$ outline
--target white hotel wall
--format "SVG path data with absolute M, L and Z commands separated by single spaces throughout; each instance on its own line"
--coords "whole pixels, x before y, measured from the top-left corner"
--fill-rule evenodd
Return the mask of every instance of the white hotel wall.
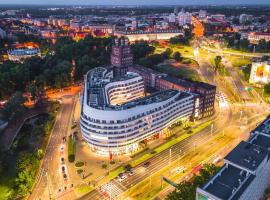
M 104 110 L 91 107 L 87 105 L 87 99 L 83 97 L 83 104 L 81 118 L 81 128 L 84 138 L 89 144 L 91 148 L 101 152 L 101 153 L 105 153 L 109 151 L 116 153 L 126 153 L 133 150 L 135 144 L 159 132 L 181 118 L 188 118 L 193 114 L 194 104 L 194 96 L 192 95 L 175 102 L 174 99 L 181 93 L 176 93 L 178 94 L 162 102 L 139 106 L 124 110 Z M 95 120 L 99 120 L 99 123 L 90 120 L 89 117 Z M 150 114 L 146 113 L 156 109 L 157 110 Z M 128 121 L 126 119 L 131 119 L 136 116 L 136 119 Z M 169 115 L 161 119 L 157 119 L 165 115 Z M 165 108 L 159 109 L 157 108 L 165 106 Z M 106 123 L 102 123 L 102 120 L 106 120 Z M 159 114 L 161 116 L 152 116 Z M 114 123 L 110 123 L 110 121 L 114 121 Z M 123 122 L 116 122 L 122 120 Z M 145 116 L 142 116 L 144 112 Z M 107 143 L 109 139 L 110 143 Z

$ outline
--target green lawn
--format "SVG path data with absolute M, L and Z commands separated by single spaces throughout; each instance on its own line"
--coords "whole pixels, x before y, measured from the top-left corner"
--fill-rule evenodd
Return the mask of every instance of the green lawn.
M 71 136 L 68 141 L 68 158 L 69 162 L 73 162 L 75 161 L 76 149 L 76 142 Z
M 200 81 L 201 80 L 199 75 L 197 71 L 194 68 L 190 67 L 175 67 L 169 64 L 164 64 L 166 65 L 161 65 L 157 67 L 158 71 L 174 76 L 180 78 L 190 80 L 196 81 Z
M 79 194 L 79 195 L 83 195 L 88 193 L 92 191 L 94 188 L 92 186 L 86 185 L 82 185 L 78 187 L 75 189 L 75 192 Z
M 251 64 L 252 60 L 251 62 L 251 59 L 245 58 L 234 56 L 227 56 L 226 58 L 230 61 L 231 61 L 233 67 L 238 67 L 236 68 L 240 67 L 245 66 L 249 64 Z
M 194 57 L 194 50 L 191 46 L 181 45 L 169 45 L 169 49 L 170 48 L 174 51 L 172 52 L 177 52 L 182 53 L 180 54 L 184 57 Z

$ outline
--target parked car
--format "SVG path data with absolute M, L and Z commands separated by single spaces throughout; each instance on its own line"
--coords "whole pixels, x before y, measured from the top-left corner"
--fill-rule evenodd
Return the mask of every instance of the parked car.
M 61 146 L 60 151 L 62 154 L 64 151 L 64 146 Z
M 64 159 L 65 158 L 61 157 L 61 164 L 64 164 Z
M 145 167 L 149 167 L 150 163 L 150 161 L 146 162 L 142 165 Z
M 67 176 L 64 172 L 63 176 L 64 180 L 67 180 Z
M 66 167 L 62 166 L 62 173 L 65 173 L 65 168 Z

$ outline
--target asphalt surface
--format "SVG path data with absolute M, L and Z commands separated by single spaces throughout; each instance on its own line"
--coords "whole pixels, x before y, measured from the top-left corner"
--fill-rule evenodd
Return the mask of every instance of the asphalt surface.
M 60 169 L 60 162 L 61 157 L 59 155 L 60 147 L 62 143 L 62 138 L 67 135 L 68 131 L 70 127 L 70 122 L 72 115 L 72 107 L 74 103 L 74 96 L 66 96 L 62 98 L 62 105 L 58 115 L 57 115 L 55 124 L 52 131 L 48 144 L 36 181 L 34 188 L 31 195 L 28 199 L 30 200 L 45 199 L 54 198 L 57 196 L 57 192 L 58 188 L 64 187 L 68 187 L 68 182 L 64 181 Z
M 195 150 L 195 148 L 202 145 L 211 139 L 211 137 L 218 133 L 230 124 L 232 119 L 232 114 L 230 110 L 225 110 L 219 115 L 219 119 L 214 122 L 214 129 L 211 135 L 211 125 L 206 128 L 202 131 L 189 137 L 182 141 L 176 144 L 169 149 L 167 149 L 158 154 L 139 165 L 134 168 L 134 174 L 130 177 L 121 182 L 119 182 L 116 178 L 105 184 L 79 199 L 81 200 L 104 199 L 109 199 L 111 191 L 111 198 L 116 200 L 118 196 L 125 191 L 143 180 L 149 177 L 150 174 L 153 174 L 176 160 L 181 156 Z M 143 163 L 150 162 L 149 166 L 145 167 Z M 171 156 L 169 155 L 171 150 Z

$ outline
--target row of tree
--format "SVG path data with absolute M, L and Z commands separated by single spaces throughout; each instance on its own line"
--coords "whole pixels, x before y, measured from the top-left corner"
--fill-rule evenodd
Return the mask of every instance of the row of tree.
M 232 35 L 228 35 L 223 37 L 224 42 L 226 47 L 246 52 L 252 52 L 254 51 L 260 53 L 265 53 L 270 52 L 270 41 L 260 40 L 258 44 L 251 44 L 248 39 L 242 38 L 241 39 L 241 35 L 239 33 L 235 33 Z
M 23 92 L 28 91 L 32 93 L 39 90 L 49 87 L 58 88 L 69 86 L 73 80 L 80 80 L 87 71 L 92 68 L 109 63 L 109 56 L 110 52 L 111 38 L 94 38 L 90 36 L 78 42 L 73 41 L 70 37 L 64 37 L 58 38 L 56 44 L 49 54 L 43 58 L 33 57 L 27 60 L 23 63 L 5 62 L 0 68 L 0 99 L 11 96 L 15 91 L 19 91 Z
M 204 185 L 220 168 L 212 164 L 205 164 L 200 171 L 199 175 L 194 175 L 192 179 L 192 181 L 184 181 L 178 184 L 175 190 L 166 197 L 167 200 L 195 200 L 196 198 L 196 188 Z

